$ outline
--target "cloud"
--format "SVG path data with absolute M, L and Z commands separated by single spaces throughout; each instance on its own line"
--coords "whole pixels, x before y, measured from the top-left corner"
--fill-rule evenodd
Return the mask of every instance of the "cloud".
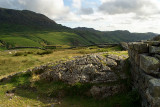
M 63 0 L 0 0 L 0 6 L 4 7 L 5 8 L 20 9 L 20 10 L 25 9 L 33 11 L 44 14 L 51 18 L 55 18 L 66 14 L 69 12 L 69 7 L 66 7 L 63 2 Z
M 82 0 L 72 0 L 72 7 L 78 9 L 82 8 L 81 7 Z
M 112 14 L 110 15 L 119 14 L 134 13 L 140 15 L 148 15 L 158 13 L 160 12 L 160 8 L 159 10 L 157 3 L 156 4 L 155 0 L 150 1 L 152 0 L 102 0 L 102 4 L 99 6 L 99 10 L 103 12 L 103 13 Z
M 50 18 L 61 24 L 71 27 L 75 27 L 79 26 L 84 27 L 92 27 L 98 30 L 108 31 L 113 30 L 129 30 L 132 32 L 156 32 L 160 33 L 160 1 L 158 0 L 0 0 L 0 7 L 6 8 L 17 9 L 21 10 L 25 9 L 44 14 Z
M 93 9 L 91 8 L 84 8 L 82 7 L 80 11 L 81 14 L 89 15 L 94 13 Z

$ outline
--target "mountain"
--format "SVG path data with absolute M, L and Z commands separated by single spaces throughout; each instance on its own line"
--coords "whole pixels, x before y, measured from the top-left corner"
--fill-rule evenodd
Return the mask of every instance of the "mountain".
M 77 34 L 81 36 L 87 40 L 92 41 L 92 43 L 107 43 L 105 42 L 114 43 L 118 43 L 123 41 L 128 42 L 130 42 L 142 40 L 147 40 L 152 38 L 158 34 L 150 33 L 132 33 L 126 30 L 122 31 L 123 30 L 111 31 L 98 31 L 91 28 L 86 28 L 82 27 L 82 28 L 79 27 L 74 29 L 78 32 Z
M 157 35 L 153 33 L 131 33 L 128 31 L 119 31 L 121 30 L 115 31 L 99 31 L 92 28 L 79 27 L 77 28 L 72 29 L 61 25 L 52 20 L 45 16 L 45 15 L 26 10 L 17 10 L 0 8 L 0 49 L 4 48 L 23 47 L 42 47 L 48 45 L 56 45 L 65 47 L 74 46 L 89 45 L 103 43 L 118 43 L 123 41 L 127 42 L 134 41 L 143 40 L 152 38 Z
M 76 27 L 78 28 L 74 28 L 74 30 L 81 31 L 93 31 L 91 32 L 99 31 L 92 28 L 80 27 Z
M 0 21 L 1 27 L 3 27 L 2 29 L 8 28 L 9 27 L 17 31 L 18 31 L 17 29 L 23 30 L 27 29 L 36 30 L 51 30 L 55 29 L 53 30 L 66 29 L 70 29 L 68 28 L 63 26 L 59 24 L 58 24 L 54 21 L 45 16 L 45 15 L 37 13 L 27 10 L 18 10 L 8 9 L 0 8 Z M 24 28 L 26 29 L 21 29 Z M 15 26 L 16 24 L 16 28 Z

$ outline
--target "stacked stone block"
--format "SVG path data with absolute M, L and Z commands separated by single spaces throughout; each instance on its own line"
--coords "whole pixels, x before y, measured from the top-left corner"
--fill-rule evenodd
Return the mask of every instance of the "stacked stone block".
M 133 42 L 128 44 L 129 49 L 128 50 L 130 60 L 132 67 L 131 71 L 133 83 L 133 88 L 139 89 L 138 90 L 142 98 L 142 106 L 145 107 L 160 107 L 160 41 L 144 41 L 142 42 Z

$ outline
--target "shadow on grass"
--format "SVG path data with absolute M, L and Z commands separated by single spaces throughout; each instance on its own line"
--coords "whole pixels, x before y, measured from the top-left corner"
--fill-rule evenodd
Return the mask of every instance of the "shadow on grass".
M 42 102 L 43 104 L 50 105 L 54 103 L 61 102 L 61 104 L 55 106 L 60 107 L 140 107 L 140 98 L 136 90 L 135 91 L 127 90 L 125 92 L 109 97 L 105 99 L 98 100 L 91 97 L 86 94 L 92 86 L 94 84 L 84 84 L 78 83 L 74 85 L 69 85 L 65 83 L 60 81 L 54 82 L 49 82 L 41 80 L 36 81 L 32 81 L 32 76 L 34 75 L 29 73 L 27 74 L 21 74 L 16 76 L 7 82 L 1 83 L 0 85 L 2 85 L 11 84 L 12 86 L 11 90 L 15 89 L 15 95 L 18 96 L 22 97 L 26 99 L 30 99 Z

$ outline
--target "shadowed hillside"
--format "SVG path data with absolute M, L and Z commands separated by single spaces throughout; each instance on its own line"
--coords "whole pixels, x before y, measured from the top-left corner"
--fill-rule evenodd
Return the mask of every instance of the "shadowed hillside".
M 37 30 L 42 30 L 40 29 L 47 30 L 45 29 L 49 30 L 52 29 L 56 30 L 61 29 L 70 29 L 66 27 L 62 27 L 64 26 L 58 24 L 54 21 L 45 16 L 45 15 L 33 12 L 28 10 L 24 10 L 20 11 L 18 10 L 6 9 L 0 8 L 0 16 L 1 30 L 4 29 L 8 30 L 11 26 L 12 30 L 20 31 L 21 30 L 29 30 L 27 29 L 34 30 L 32 29 Z M 22 29 L 23 28 L 25 29 Z

